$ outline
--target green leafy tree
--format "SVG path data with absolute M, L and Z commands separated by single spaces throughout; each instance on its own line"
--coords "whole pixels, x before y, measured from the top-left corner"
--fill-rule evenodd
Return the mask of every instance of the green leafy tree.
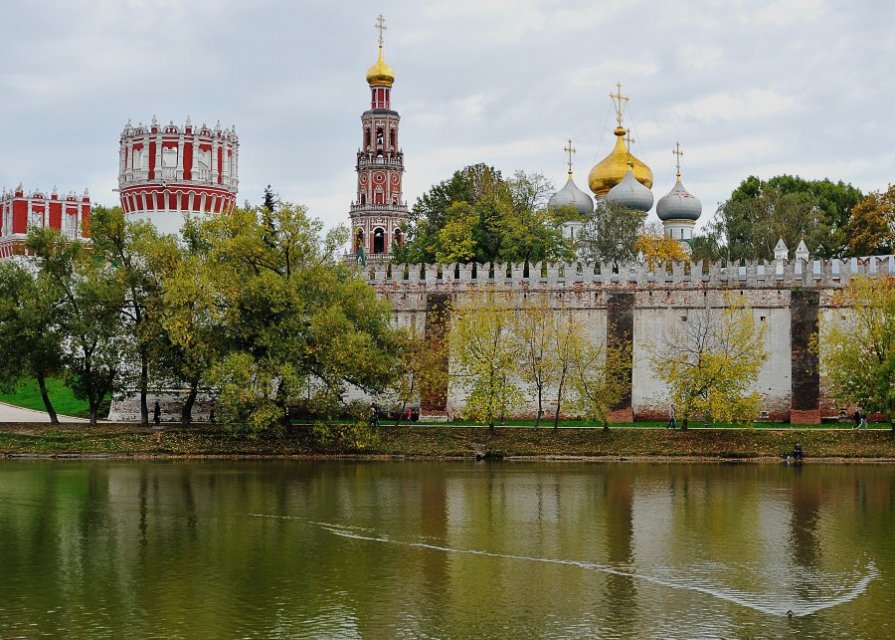
M 340 261 L 336 253 L 347 237 L 343 228 L 321 238 L 321 222 L 309 218 L 303 208 L 284 203 L 274 211 L 272 219 L 277 231 L 275 238 L 267 236 L 255 210 L 242 210 L 201 224 L 195 244 L 206 248 L 209 267 L 206 274 L 221 316 L 220 338 L 224 343 L 224 355 L 212 368 L 210 380 L 219 390 L 220 416 L 229 424 L 256 432 L 287 422 L 289 407 L 313 388 L 317 400 L 331 407 L 340 402 L 350 384 L 373 395 L 381 393 L 396 375 L 400 349 L 398 332 L 391 327 L 391 314 L 387 303 L 378 299 L 373 289 Z
M 147 301 L 158 292 L 159 283 L 148 267 L 146 255 L 159 241 L 159 235 L 153 225 L 146 221 L 131 222 L 126 220 L 121 208 L 96 207 L 92 212 L 90 233 L 93 257 L 110 269 L 110 276 L 118 279 L 125 287 L 126 299 L 122 312 L 128 324 L 127 335 L 131 336 L 132 353 L 127 358 L 136 361 L 138 368 L 135 378 L 140 403 L 141 421 L 144 426 L 149 426 L 149 411 L 147 399 L 149 387 L 150 352 L 157 349 L 150 342 L 157 335 L 147 327 Z
M 467 167 L 455 173 L 452 178 L 434 186 L 418 200 L 411 213 L 407 244 L 395 250 L 396 259 L 405 262 L 467 262 L 473 260 L 481 263 L 503 261 L 516 262 L 553 260 L 565 254 L 559 223 L 546 208 L 546 201 L 554 188 L 542 175 L 518 172 L 508 181 L 499 172 L 483 164 Z
M 596 206 L 594 215 L 585 224 L 578 240 L 578 244 L 582 257 L 589 262 L 613 263 L 617 264 L 633 260 L 635 256 L 635 245 L 642 231 L 646 215 L 614 203 L 601 202 Z
M 693 243 L 694 255 L 697 259 L 724 260 L 731 262 L 742 260 L 769 260 L 773 258 L 773 248 L 780 237 L 788 247 L 793 248 L 803 239 L 812 255 L 823 258 L 838 257 L 847 253 L 848 223 L 851 210 L 862 198 L 860 191 L 849 184 L 827 180 L 808 181 L 796 176 L 781 175 L 764 181 L 752 176 L 743 181 L 719 207 L 713 219 L 706 228 L 707 241 Z
M 721 306 L 708 306 L 692 311 L 681 326 L 673 326 L 666 330 L 664 344 L 650 347 L 652 364 L 660 379 L 668 385 L 673 405 L 681 419 L 682 428 L 686 429 L 691 419 L 699 415 L 708 421 L 750 423 L 758 413 L 760 394 L 749 390 L 767 356 L 765 345 L 765 325 L 758 322 L 741 297 L 726 296 Z
M 831 319 L 820 348 L 820 357 L 824 378 L 829 385 L 832 396 L 843 404 L 855 404 L 867 412 L 878 412 L 886 415 L 895 429 L 895 332 L 895 279 L 883 276 L 873 277 L 858 276 L 850 281 L 847 286 L 836 294 L 835 303 L 846 313 L 843 320 Z
M 43 228 L 30 230 L 25 246 L 34 256 L 42 276 L 50 279 L 59 290 L 58 307 L 61 330 L 66 339 L 63 361 L 67 381 L 76 397 L 87 401 L 91 425 L 96 425 L 101 405 L 108 395 L 121 389 L 121 368 L 129 349 L 124 313 L 127 297 L 127 284 L 115 268 L 92 255 L 79 241 L 67 239 L 52 229 Z
M 60 331 L 57 307 L 59 291 L 52 281 L 44 275 L 35 273 L 18 262 L 0 262 L 0 352 L 4 353 L 0 361 L 0 388 L 10 392 L 24 376 L 33 376 L 37 382 L 44 405 L 52 424 L 58 424 L 59 420 L 51 402 L 46 383 L 47 378 L 61 371 L 63 336 Z
M 493 433 L 496 423 L 505 419 L 511 407 L 522 403 L 523 395 L 515 379 L 521 354 L 519 342 L 513 332 L 515 323 L 512 312 L 507 307 L 506 300 L 495 294 L 488 293 L 474 297 L 453 307 L 453 320 L 449 337 L 452 359 L 456 364 L 458 374 L 464 381 L 468 390 L 464 412 L 473 419 L 484 422 Z

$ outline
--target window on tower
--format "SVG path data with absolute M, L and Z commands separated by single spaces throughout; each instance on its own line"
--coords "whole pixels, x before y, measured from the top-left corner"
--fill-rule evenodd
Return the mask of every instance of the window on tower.
M 377 130 L 376 139 L 377 155 L 382 155 L 383 146 L 384 142 L 384 134 L 381 128 Z
M 385 252 L 385 231 L 381 227 L 377 227 L 373 232 L 373 254 L 381 254 Z

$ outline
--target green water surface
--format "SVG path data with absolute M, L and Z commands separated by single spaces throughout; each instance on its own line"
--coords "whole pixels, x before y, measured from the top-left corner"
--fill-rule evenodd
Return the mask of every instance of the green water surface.
M 892 638 L 895 631 L 895 465 L 664 465 L 660 464 L 244 461 L 238 462 L 0 461 L 0 638 Z

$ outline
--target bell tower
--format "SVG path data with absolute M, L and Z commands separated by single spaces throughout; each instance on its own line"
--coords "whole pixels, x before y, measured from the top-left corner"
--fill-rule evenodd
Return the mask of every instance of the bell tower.
M 352 233 L 352 252 L 357 262 L 364 264 L 369 260 L 380 262 L 391 258 L 394 245 L 404 245 L 408 210 L 402 195 L 402 184 L 404 168 L 403 153 L 399 145 L 399 114 L 391 108 L 391 90 L 395 79 L 394 72 L 383 60 L 383 33 L 386 29 L 384 17 L 379 15 L 375 26 L 379 33 L 378 61 L 368 69 L 366 79 L 371 91 L 371 107 L 361 115 L 362 141 L 357 153 L 357 195 L 350 208 L 350 217 Z

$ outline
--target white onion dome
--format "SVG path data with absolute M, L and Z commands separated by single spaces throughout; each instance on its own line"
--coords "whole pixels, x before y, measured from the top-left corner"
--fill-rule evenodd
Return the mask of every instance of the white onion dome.
M 699 200 L 685 189 L 678 176 L 676 183 L 670 192 L 661 198 L 658 202 L 656 212 L 660 220 L 664 221 L 671 220 L 686 220 L 697 221 L 701 214 L 702 206 Z
M 577 187 L 574 182 L 570 171 L 567 182 L 564 187 L 551 196 L 547 204 L 549 210 L 555 210 L 568 207 L 574 208 L 577 213 L 582 216 L 590 216 L 594 210 L 594 204 L 592 198 Z
M 630 209 L 643 212 L 647 212 L 651 209 L 654 199 L 650 189 L 636 179 L 630 167 L 620 182 L 611 188 L 605 197 L 608 202 L 619 204 Z

